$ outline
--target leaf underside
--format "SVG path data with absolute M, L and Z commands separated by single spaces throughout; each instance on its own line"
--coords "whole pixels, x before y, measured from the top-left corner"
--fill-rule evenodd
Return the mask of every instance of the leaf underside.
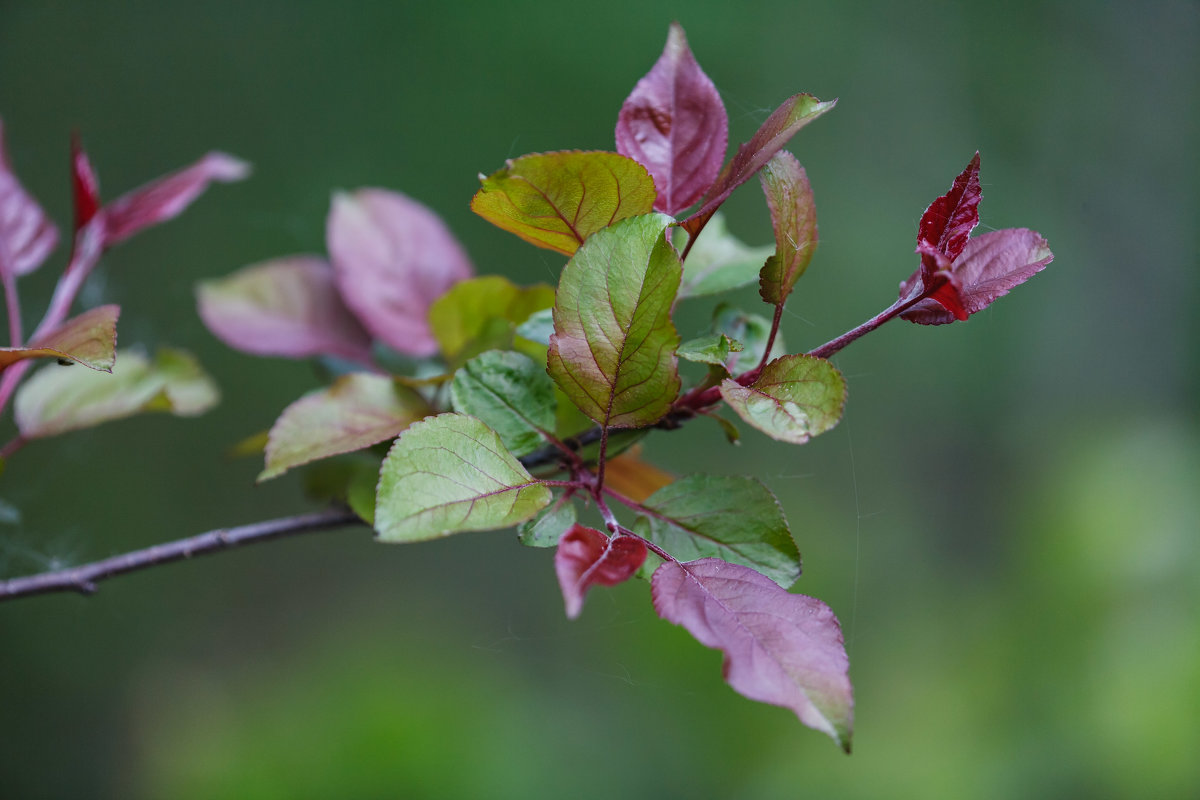
M 94 370 L 111 372 L 115 362 L 116 324 L 121 309 L 115 305 L 107 305 L 91 309 L 67 321 L 54 330 L 21 348 L 0 348 L 0 370 L 20 360 L 31 358 L 54 358 L 74 361 Z
M 641 540 L 632 536 L 618 534 L 610 537 L 601 532 L 575 523 L 560 539 L 555 557 L 555 567 L 566 608 L 567 617 L 573 619 L 579 616 L 587 590 L 593 585 L 614 586 L 627 580 L 634 575 L 646 559 L 647 549 Z

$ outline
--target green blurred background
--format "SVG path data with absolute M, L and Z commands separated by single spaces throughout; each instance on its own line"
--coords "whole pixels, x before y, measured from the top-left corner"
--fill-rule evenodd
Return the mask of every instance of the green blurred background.
M 611 2 L 588 9 L 559 3 L 0 2 L 0 107 L 17 173 L 60 223 L 68 223 L 67 135 L 79 129 L 109 198 L 217 147 L 254 162 L 253 180 L 214 189 L 183 217 L 111 252 L 83 300 L 122 304 L 121 343 L 189 347 L 220 381 L 226 400 L 203 419 L 139 418 L 27 447 L 0 480 L 0 498 L 20 511 L 0 526 L 0 575 L 12 576 L 309 508 L 295 475 L 256 488 L 256 462 L 226 460 L 227 445 L 261 428 L 318 379 L 309 365 L 235 354 L 207 333 L 194 313 L 194 282 L 273 255 L 320 251 L 330 191 L 372 184 L 401 190 L 433 206 L 463 240 L 480 271 L 553 282 L 563 260 L 494 229 L 467 210 L 477 176 L 526 151 L 611 147 L 617 108 L 660 53 L 670 20 L 678 19 L 730 110 L 732 142 L 744 141 L 779 102 L 797 90 L 842 102 L 793 141 L 818 199 L 822 247 L 789 307 L 783 333 L 795 350 L 816 346 L 883 308 L 912 269 L 916 220 L 977 150 L 983 151 L 983 229 L 1028 226 L 1045 234 L 1057 257 L 1048 270 L 966 324 L 927 329 L 897 321 L 836 357 L 851 386 L 846 419 L 832 432 L 799 449 L 748 432 L 736 450 L 707 424 L 649 439 L 646 457 L 667 469 L 759 475 L 781 496 L 806 561 L 798 590 L 826 599 L 845 627 L 858 701 L 855 752 L 850 758 L 782 710 L 742 700 L 720 681 L 720 657 L 654 616 L 644 583 L 594 592 L 578 622 L 565 622 L 548 552 L 522 549 L 510 533 L 471 534 L 409 547 L 375 545 L 361 530 L 299 538 L 122 577 L 91 598 L 47 595 L 0 606 L 0 797 L 245 798 L 325 797 L 1186 798 L 1200 793 L 1200 436 L 1197 427 L 1197 126 L 1200 18 L 1197 2 Z M 751 184 L 730 203 L 730 228 L 752 244 L 771 241 L 761 196 Z M 37 320 L 66 254 L 22 282 L 25 319 Z M 685 338 L 703 328 L 707 305 L 679 317 Z

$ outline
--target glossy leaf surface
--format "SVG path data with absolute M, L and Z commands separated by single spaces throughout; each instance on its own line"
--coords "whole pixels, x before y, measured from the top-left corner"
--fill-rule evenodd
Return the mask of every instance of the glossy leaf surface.
M 758 279 L 765 262 L 775 251 L 771 246 L 749 247 L 727 231 L 723 214 L 716 213 L 705 228 L 690 251 L 684 266 L 684 272 L 679 294 L 680 298 L 703 296 L 723 292 L 749 284 Z
M 642 541 L 634 537 L 618 534 L 610 537 L 599 531 L 575 524 L 560 539 L 555 557 L 555 568 L 565 603 L 567 617 L 573 619 L 579 616 L 587 590 L 593 585 L 614 586 L 627 580 L 634 575 L 645 560 L 647 551 Z
M 95 370 L 111 372 L 115 359 L 116 335 L 116 324 L 120 311 L 119 305 L 107 305 L 91 309 L 67 321 L 56 329 L 30 343 L 25 348 L 0 348 L 0 370 L 18 361 L 29 358 L 54 358 L 71 360 Z
M 3 121 L 0 119 L 0 274 L 15 276 L 25 275 L 37 269 L 55 248 L 58 238 L 57 230 L 37 202 L 20 183 L 12 167 L 6 147 Z
M 554 384 L 543 367 L 518 352 L 493 350 L 484 353 L 469 361 L 455 373 L 450 389 L 452 402 L 455 410 L 478 418 L 495 431 L 508 450 L 515 456 L 526 455 L 546 443 L 555 426 L 556 404 Z
M 761 269 L 760 294 L 765 302 L 775 305 L 782 304 L 808 266 L 816 249 L 818 238 L 816 212 L 812 189 L 804 169 L 791 153 L 781 150 L 773 156 L 759 174 L 769 208 L 776 240 L 776 249 Z
M 846 396 L 845 381 L 839 372 L 826 360 L 803 355 L 786 355 L 768 363 L 757 380 L 749 386 L 742 386 L 732 379 L 723 380 L 720 390 L 725 401 L 744 421 L 775 439 L 801 445 L 812 437 L 833 428 L 841 418 Z

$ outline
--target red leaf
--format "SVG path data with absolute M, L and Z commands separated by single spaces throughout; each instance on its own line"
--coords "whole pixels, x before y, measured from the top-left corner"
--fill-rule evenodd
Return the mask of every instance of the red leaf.
M 648 554 L 644 543 L 636 537 L 618 534 L 610 538 L 599 531 L 575 523 L 560 539 L 555 557 L 555 568 L 565 602 L 567 616 L 573 619 L 579 616 L 587 590 L 594 584 L 614 586 L 630 578 L 641 566 Z
M 978 205 L 981 199 L 981 189 L 979 181 L 980 157 L 978 151 L 965 169 L 954 181 L 948 193 L 940 197 L 929 206 L 920 220 L 917 241 L 917 250 L 922 256 L 923 273 L 927 279 L 932 274 L 955 260 L 966 246 L 970 233 L 979 222 Z M 938 253 L 946 257 L 945 262 L 938 258 Z
M 83 148 L 77 133 L 72 135 L 71 146 L 71 160 L 72 182 L 75 216 L 75 230 L 78 231 L 90 222 L 100 208 L 99 186 L 97 177 Z
M 12 169 L 5 145 L 3 123 L 0 119 L 0 273 L 14 276 L 28 274 L 41 265 L 57 243 L 57 231 L 35 199 L 23 188 Z
M 618 152 L 639 162 L 651 173 L 658 193 L 653 208 L 672 215 L 695 204 L 712 184 L 721 168 L 728 142 L 728 118 L 716 87 L 696 62 L 680 25 L 672 22 L 664 51 L 649 73 L 639 81 L 621 108 L 615 133 Z
M 827 734 L 849 751 L 853 714 L 852 688 L 848 676 L 848 661 L 840 627 L 830 608 L 814 598 L 787 592 L 772 580 L 747 567 L 710 558 L 684 563 L 666 562 L 653 573 L 652 592 L 655 609 L 662 618 L 686 628 L 701 644 L 724 652 L 723 672 L 726 682 L 739 693 L 751 699 L 792 709 L 804 724 Z

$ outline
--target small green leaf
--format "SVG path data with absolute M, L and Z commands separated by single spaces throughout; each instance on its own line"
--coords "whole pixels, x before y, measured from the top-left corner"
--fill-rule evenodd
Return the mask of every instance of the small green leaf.
M 477 418 L 448 412 L 413 424 L 401 435 L 383 462 L 377 494 L 375 527 L 382 542 L 407 542 L 425 540 L 465 531 L 507 528 L 529 518 L 553 500 L 550 489 L 530 476 L 521 463 L 505 449 L 498 435 Z
M 831 429 L 842 417 L 847 387 L 841 374 L 826 360 L 805 355 L 788 355 L 769 362 L 758 379 L 749 386 L 742 386 L 732 379 L 723 381 L 720 388 L 723 398 L 743 420 L 777 440 L 798 444 L 806 443 L 811 437 Z
M 276 477 L 294 467 L 338 454 L 356 451 L 393 438 L 410 424 L 429 413 L 428 404 L 413 390 L 398 384 L 389 377 L 365 373 L 352 373 L 339 378 L 331 386 L 309 393 L 286 408 L 272 427 L 266 448 L 265 468 L 258 477 L 259 482 Z
M 555 329 L 548 355 L 548 371 L 565 394 L 590 418 L 606 427 L 640 427 L 654 423 L 668 412 L 680 388 L 675 349 L 680 341 L 670 317 L 681 274 L 680 258 L 663 233 L 672 220 L 664 215 L 654 214 L 627 219 L 593 235 L 568 263 L 562 273 L 554 310 Z
M 759 315 L 745 312 L 729 304 L 723 303 L 714 308 L 713 326 L 714 332 L 723 333 L 742 347 L 731 350 L 731 357 L 725 366 L 731 374 L 753 368 L 761 361 L 768 341 L 771 327 L 771 321 Z M 786 346 L 783 342 L 782 335 L 777 335 L 771 353 L 772 358 L 784 354 Z
M 677 350 L 677 355 L 681 358 L 696 363 L 704 363 L 720 367 L 724 367 L 731 353 L 740 352 L 743 348 L 742 343 L 732 340 L 724 333 L 714 333 L 682 343 Z
M 553 308 L 549 307 L 538 310 L 531 314 L 525 322 L 519 325 L 516 330 L 517 335 L 530 341 L 548 347 L 550 338 L 554 330 L 553 321 Z
M 521 543 L 527 546 L 546 548 L 557 546 L 562 535 L 576 523 L 576 507 L 571 501 L 563 501 L 549 506 L 532 519 L 525 522 L 518 526 L 518 536 Z
M 656 492 L 643 505 L 654 513 L 639 517 L 635 531 L 664 549 L 678 560 L 686 562 L 708 557 L 713 557 L 755 569 L 785 588 L 794 584 L 801 572 L 800 555 L 777 500 L 767 487 L 750 477 L 693 475 L 681 479 Z
M 528 155 L 508 161 L 504 169 L 481 179 L 482 187 L 473 198 L 470 208 L 483 218 L 537 246 L 571 255 L 587 237 L 619 220 L 651 212 L 656 196 L 654 181 L 642 165 L 617 153 L 565 151 Z
M 715 294 L 750 284 L 758 279 L 764 263 L 775 251 L 771 246 L 749 247 L 727 231 L 723 214 L 717 213 L 713 217 L 690 250 L 685 264 L 679 296 L 683 298 Z
M 106 305 L 89 310 L 69 320 L 56 329 L 20 348 L 0 348 L 0 371 L 20 360 L 34 358 L 53 358 L 67 364 L 76 362 L 95 370 L 111 372 L 115 361 L 116 325 L 121 308 L 115 305 Z
M 459 365 L 475 355 L 491 349 L 512 350 L 517 326 L 527 321 L 534 312 L 552 307 L 554 300 L 554 288 L 543 283 L 522 289 L 501 276 L 487 276 L 459 282 L 434 302 L 429 311 L 429 322 L 444 358 L 450 365 Z
M 779 151 L 768 162 L 759 175 L 768 203 L 776 239 L 776 251 L 762 268 L 760 280 L 760 293 L 765 302 L 775 305 L 782 304 L 810 263 L 818 241 L 816 213 L 812 190 L 805 171 L 793 155 L 786 151 Z
M 470 360 L 456 372 L 450 388 L 453 407 L 457 411 L 477 417 L 497 433 L 508 450 L 516 456 L 526 455 L 547 442 L 547 434 L 554 430 L 556 410 L 554 384 L 543 368 L 527 357 L 517 352 L 492 350 Z

